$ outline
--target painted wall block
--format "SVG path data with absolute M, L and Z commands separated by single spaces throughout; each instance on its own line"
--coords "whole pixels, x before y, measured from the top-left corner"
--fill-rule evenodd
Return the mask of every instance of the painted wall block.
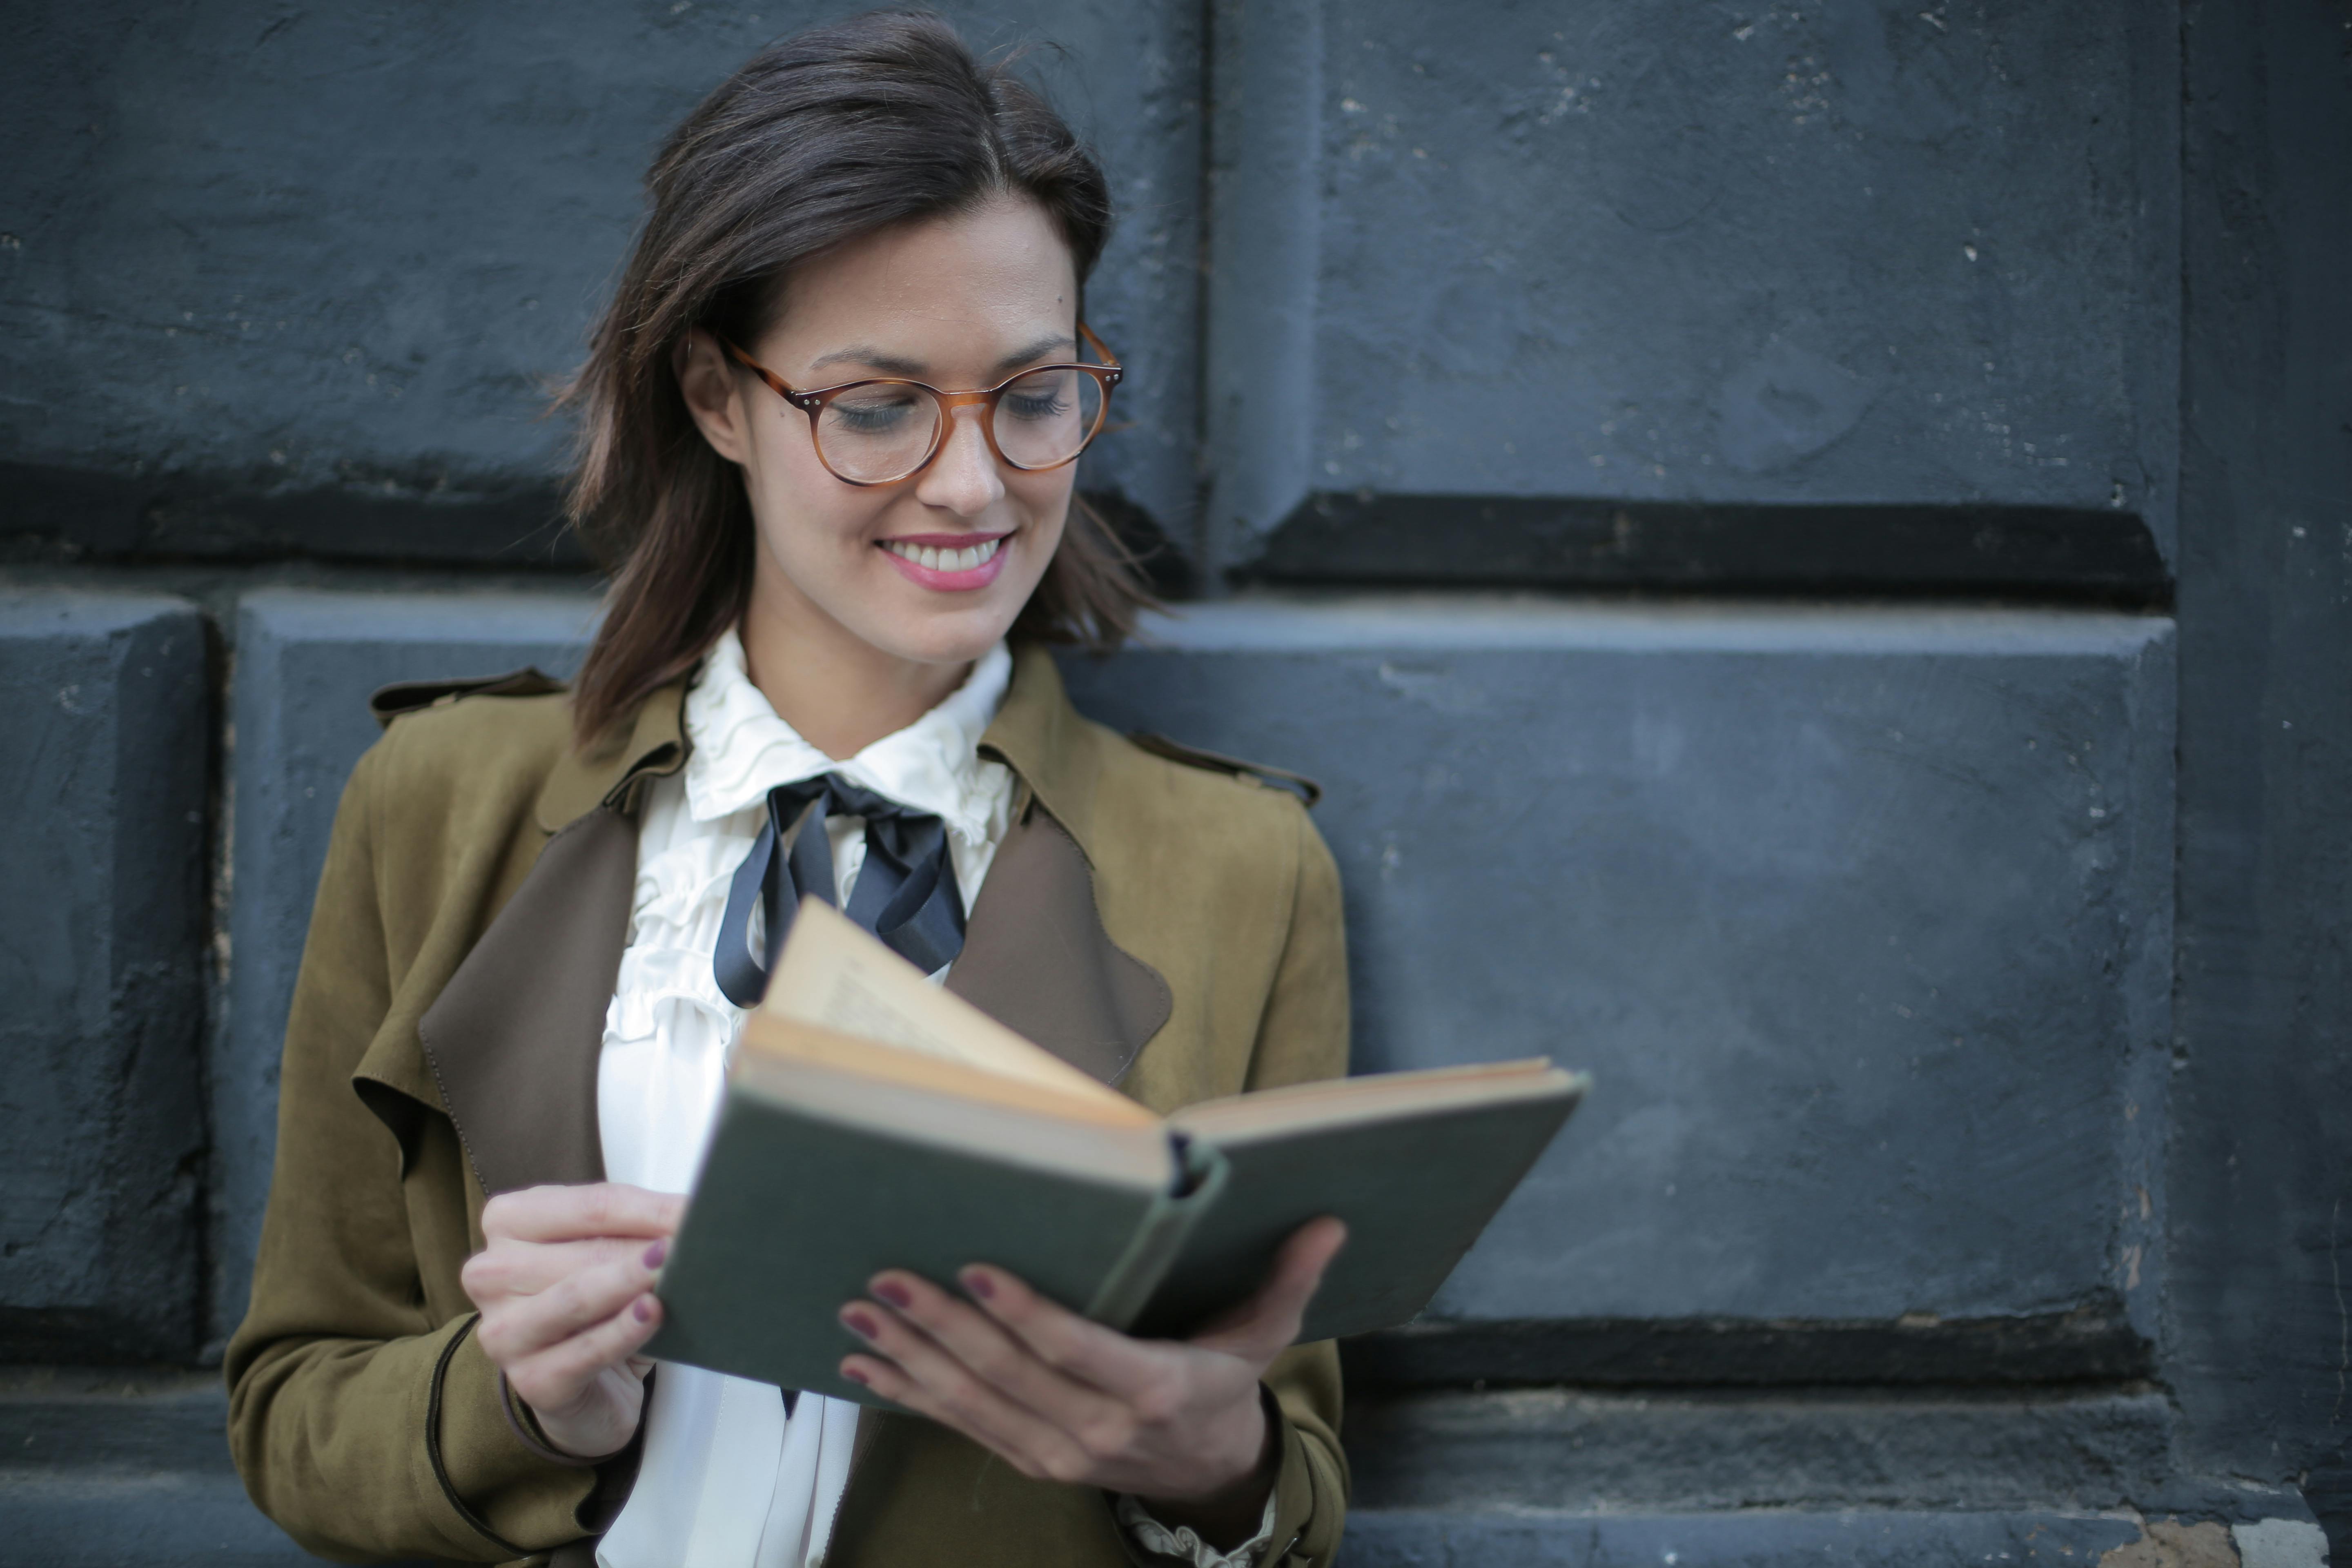
M 2050 1550 L 2091 1560 L 2141 1539 L 2143 1531 L 2126 1521 L 2048 1512 L 1803 1511 L 1674 1515 L 1604 1514 L 1592 1519 L 1402 1510 L 1350 1516 L 1349 1561 L 1372 1568 L 1403 1568 L 1431 1562 L 1468 1561 L 1538 1568 L 1592 1568 L 1624 1561 L 1785 1568 L 1822 1562 L 1862 1568 L 1956 1568 Z
M 2162 1217 L 2155 1161 L 2169 1019 L 2171 628 L 2168 620 L 2093 613 L 1601 607 L 1509 599 L 1369 599 L 1196 606 L 1110 662 L 1066 662 L 1080 706 L 1111 722 L 1317 775 L 1330 791 L 1317 814 L 1348 887 L 1358 1071 L 1545 1054 L 1596 1072 L 1595 1094 L 1444 1289 L 1433 1311 L 1451 1319 L 1863 1320 L 2115 1310 L 2148 1333 Z
M 2146 590 L 2165 579 L 2172 533 L 2178 279 L 2178 42 L 2167 16 L 2126 4 L 1953 7 L 1848 0 L 1795 8 L 1611 1 L 1487 10 L 1469 27 L 1450 9 L 1370 0 L 1221 5 L 1216 25 L 1207 447 L 1216 468 L 1207 523 L 1213 560 L 1270 577 L 1462 581 L 1776 576 L 1773 560 L 1741 549 L 1769 516 L 1727 531 L 1721 508 L 1856 506 L 1833 542 L 1793 538 L 1808 580 L 1839 581 L 1887 530 L 1885 575 L 1968 582 L 2006 572 L 2058 582 L 2119 574 Z M 1985 540 L 1986 510 L 2023 510 L 2011 537 Z
M 205 1026 L 210 705 L 205 631 L 194 605 L 162 595 L 49 591 L 0 597 L 0 785 L 15 810 L 14 825 L 0 839 L 0 1360 L 110 1361 L 184 1357 L 195 1349 L 204 1147 L 201 1053 Z
M 663 136 L 726 76 L 770 40 L 849 13 L 803 0 L 757 9 L 684 5 L 552 11 L 410 6 L 294 15 L 240 0 L 166 10 L 109 0 L 29 24 L 0 67 L 0 191 L 8 274 L 0 290 L 0 379 L 45 387 L 42 399 L 0 404 L 0 447 L 13 497 L 0 530 L 97 552 L 257 556 L 291 552 L 406 560 L 527 559 L 556 550 L 552 483 L 567 426 L 541 418 L 550 385 L 577 364 L 587 324 L 622 264 L 642 210 L 639 183 Z M 1119 207 L 1119 228 L 1086 300 L 1089 319 L 1131 369 L 1118 404 L 1123 428 L 1087 461 L 1086 486 L 1121 493 L 1181 533 L 1189 531 L 1193 492 L 1200 21 L 1197 6 L 1042 3 L 941 5 L 982 52 L 1046 40 L 1027 61 L 1105 159 Z

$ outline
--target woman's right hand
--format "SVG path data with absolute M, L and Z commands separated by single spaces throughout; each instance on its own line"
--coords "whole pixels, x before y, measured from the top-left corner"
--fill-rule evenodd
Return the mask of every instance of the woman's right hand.
M 661 1323 L 661 1308 L 651 1286 L 684 1210 L 684 1198 L 620 1184 L 539 1186 L 490 1198 L 482 1215 L 486 1247 L 465 1263 L 461 1277 L 464 1289 L 479 1310 L 478 1339 L 556 1447 L 583 1458 L 600 1458 L 625 1448 L 636 1430 L 643 1405 L 643 1378 L 652 1363 L 635 1354 Z

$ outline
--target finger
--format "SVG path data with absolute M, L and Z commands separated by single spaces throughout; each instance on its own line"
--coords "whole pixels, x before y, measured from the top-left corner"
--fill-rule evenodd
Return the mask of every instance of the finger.
M 895 1363 L 877 1355 L 852 1355 L 844 1358 L 837 1370 L 845 1380 L 858 1384 L 911 1413 L 938 1422 L 1004 1458 L 1018 1471 L 1037 1479 L 1042 1470 L 1025 1456 L 1006 1454 L 993 1435 L 964 1427 L 955 1415 L 941 1409 L 924 1385 Z
M 871 1301 L 859 1301 L 843 1309 L 840 1320 L 877 1354 L 848 1357 L 843 1363 L 845 1377 L 854 1371 L 875 1391 L 914 1412 L 949 1426 L 1001 1456 L 1029 1478 L 1075 1481 L 1087 1479 L 1087 1461 L 1074 1439 L 983 1380 L 899 1315 Z
M 602 1237 L 593 1240 L 542 1245 L 501 1238 L 467 1260 L 461 1270 L 461 1281 L 469 1298 L 479 1307 L 512 1296 L 535 1294 L 595 1265 L 645 1258 L 650 1247 L 663 1247 L 661 1241 L 649 1244 L 640 1238 Z
M 601 1237 L 658 1238 L 673 1235 L 684 1213 L 685 1198 L 614 1182 L 577 1185 L 544 1185 L 500 1194 L 489 1200 L 483 1213 L 484 1236 L 538 1242 L 559 1242 Z
M 1189 1341 L 1193 1346 L 1239 1356 L 1262 1368 L 1298 1338 L 1304 1313 L 1328 1266 L 1345 1244 L 1348 1233 L 1344 1222 L 1328 1215 L 1308 1222 L 1286 1240 L 1265 1281 L 1250 1298 L 1213 1321 Z
M 1115 1416 L 1114 1401 L 1095 1386 L 1042 1356 L 1008 1324 L 916 1275 L 891 1269 L 875 1278 L 868 1289 L 966 1368 L 1014 1401 L 1064 1431 L 1082 1430 Z M 1024 1290 L 1041 1310 L 1057 1314 L 1133 1350 L 1135 1344 Z M 992 1279 L 981 1278 L 975 1296 L 992 1294 L 998 1289 Z M 1020 1283 L 1004 1275 L 1008 1286 Z
M 640 1257 L 636 1260 L 599 1265 L 576 1273 L 534 1295 L 511 1297 L 484 1311 L 478 1332 L 486 1353 L 506 1369 L 550 1346 L 608 1320 L 636 1299 L 650 1293 L 655 1277 Z
M 1131 1399 L 1158 1385 L 1167 1373 L 1165 1352 L 1087 1319 L 1037 1293 L 1016 1276 L 990 1265 L 973 1265 L 961 1271 L 959 1279 L 988 1318 L 1012 1336 L 1039 1362 L 1073 1381 L 1120 1399 Z
M 574 1404 L 604 1370 L 626 1363 L 660 1326 L 662 1316 L 659 1300 L 648 1294 L 639 1296 L 613 1316 L 505 1368 L 510 1384 L 536 1411 L 562 1412 Z

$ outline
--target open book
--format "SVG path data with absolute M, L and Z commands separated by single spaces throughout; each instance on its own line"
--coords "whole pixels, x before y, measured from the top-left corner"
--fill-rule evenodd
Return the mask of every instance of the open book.
M 1324 1339 L 1404 1322 L 1425 1305 L 1577 1103 L 1586 1082 L 1539 1059 L 1332 1080 L 1199 1103 L 1163 1118 L 1027 1041 L 945 990 L 825 904 L 804 902 L 732 1064 L 719 1121 L 658 1287 L 667 1317 L 646 1353 L 791 1387 L 879 1404 L 835 1369 L 856 1344 L 835 1316 L 881 1268 L 900 1267 L 951 1287 L 958 1268 L 992 1263 L 1094 1320 L 1141 1335 L 1180 1337 L 1255 1290 L 1283 1240 L 1306 1221 L 1328 1213 L 1346 1220 L 1350 1236 L 1308 1310 L 1303 1339 Z

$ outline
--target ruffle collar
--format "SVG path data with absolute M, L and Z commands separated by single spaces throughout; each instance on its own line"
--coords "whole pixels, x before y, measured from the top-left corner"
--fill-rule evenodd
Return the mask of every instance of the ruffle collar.
M 683 779 L 687 809 L 697 822 L 713 822 L 759 804 L 773 787 L 832 772 L 912 808 L 938 815 L 950 832 L 970 845 L 985 841 L 1005 784 L 1003 764 L 980 758 L 977 747 L 1009 689 L 1013 658 L 1001 641 L 978 661 L 965 682 L 940 704 L 908 727 L 879 739 L 850 759 L 836 762 L 797 733 L 750 679 L 739 635 L 731 627 L 718 639 L 684 701 L 683 722 L 692 743 Z

